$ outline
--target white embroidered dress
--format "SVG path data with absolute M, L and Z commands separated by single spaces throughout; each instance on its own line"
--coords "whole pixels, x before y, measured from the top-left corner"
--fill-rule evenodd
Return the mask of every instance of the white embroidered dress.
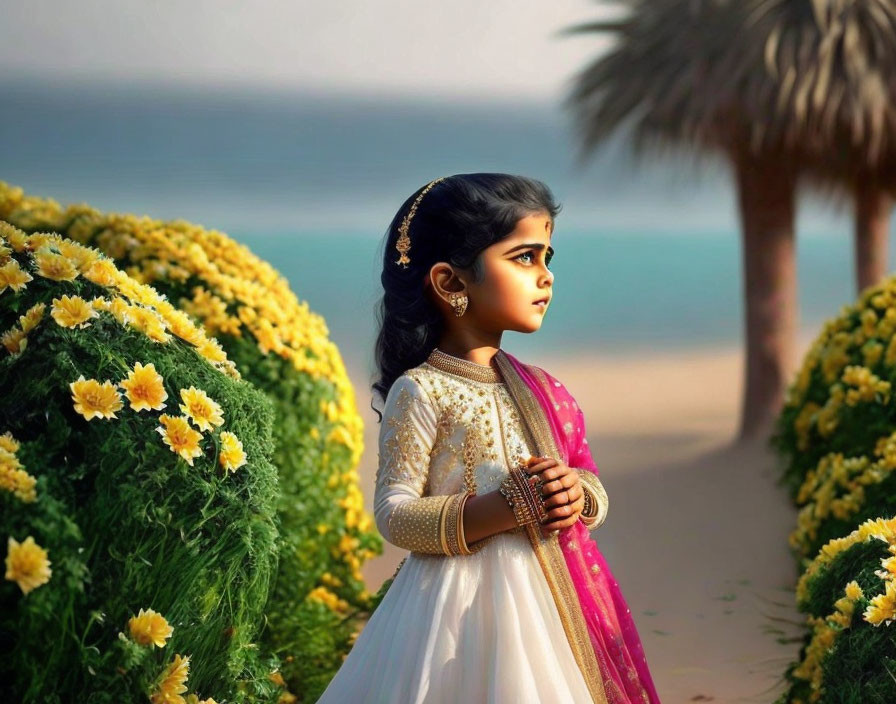
M 479 494 L 495 490 L 518 459 L 535 453 L 527 444 L 516 406 L 496 370 L 436 351 L 427 361 L 398 377 L 387 395 L 379 438 L 379 459 L 374 501 L 375 524 L 386 540 L 410 551 L 388 591 L 359 636 L 334 679 L 318 701 L 322 704 L 432 704 L 466 702 L 473 704 L 536 704 L 592 702 L 591 695 L 573 654 L 549 586 L 528 538 L 520 529 L 500 533 L 471 545 L 472 555 L 445 549 L 445 535 L 453 530 L 449 502 L 469 488 Z M 603 519 L 581 519 L 591 528 Z

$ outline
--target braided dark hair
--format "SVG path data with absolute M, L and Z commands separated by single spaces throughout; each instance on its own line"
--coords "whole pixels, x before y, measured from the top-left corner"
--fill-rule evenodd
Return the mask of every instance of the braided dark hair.
M 403 372 L 422 363 L 436 346 L 444 326 L 441 312 L 424 293 L 424 281 L 433 264 L 443 261 L 459 268 L 470 270 L 475 281 L 481 280 L 480 253 L 489 246 L 507 237 L 515 228 L 519 220 L 530 214 L 547 213 L 552 220 L 560 210 L 549 188 L 541 181 L 521 176 L 499 173 L 452 174 L 435 184 L 419 203 L 409 226 L 410 247 L 408 267 L 396 263 L 400 255 L 396 247 L 401 222 L 425 185 L 420 187 L 403 203 L 389 225 L 383 244 L 381 281 L 384 291 L 376 310 L 379 329 L 375 345 L 375 359 L 379 377 L 371 386 L 384 402 L 393 383 Z M 381 413 L 371 404 L 382 421 Z

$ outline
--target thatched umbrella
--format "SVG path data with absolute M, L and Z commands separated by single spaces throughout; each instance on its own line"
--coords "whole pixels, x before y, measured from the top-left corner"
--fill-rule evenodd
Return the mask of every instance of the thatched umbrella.
M 614 37 L 615 46 L 581 71 L 567 99 L 580 131 L 582 159 L 622 126 L 629 128 L 636 157 L 656 148 L 682 147 L 700 154 L 719 153 L 730 163 L 737 187 L 742 239 L 747 352 L 745 388 L 740 425 L 741 438 L 765 431 L 780 405 L 792 361 L 797 316 L 794 220 L 798 177 L 807 174 L 834 194 L 836 185 L 859 194 L 857 212 L 857 270 L 860 283 L 881 275 L 886 255 L 887 190 L 893 187 L 892 111 L 885 98 L 894 91 L 885 81 L 895 67 L 896 20 L 892 3 L 869 0 L 622 0 L 629 11 L 624 16 L 571 27 L 566 33 L 599 32 Z

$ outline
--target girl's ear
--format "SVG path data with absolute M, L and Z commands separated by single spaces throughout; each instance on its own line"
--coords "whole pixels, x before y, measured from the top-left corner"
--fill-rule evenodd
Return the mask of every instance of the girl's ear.
M 464 291 L 466 287 L 453 268 L 448 263 L 442 262 L 437 262 L 430 270 L 428 278 L 433 294 L 447 302 L 451 293 L 460 292 Z

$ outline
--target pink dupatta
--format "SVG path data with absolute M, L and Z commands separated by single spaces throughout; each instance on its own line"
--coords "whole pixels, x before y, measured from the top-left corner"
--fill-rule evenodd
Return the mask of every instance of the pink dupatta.
M 562 530 L 558 536 L 560 545 L 585 618 L 590 638 L 600 669 L 609 704 L 660 704 L 659 699 L 649 671 L 641 641 L 628 606 L 619 587 L 597 545 L 582 522 L 578 521 L 572 526 Z M 570 466 L 599 474 L 587 444 L 583 412 L 563 385 L 540 368 L 524 364 L 505 351 L 505 355 L 521 378 L 533 393 L 545 414 L 563 461 Z

